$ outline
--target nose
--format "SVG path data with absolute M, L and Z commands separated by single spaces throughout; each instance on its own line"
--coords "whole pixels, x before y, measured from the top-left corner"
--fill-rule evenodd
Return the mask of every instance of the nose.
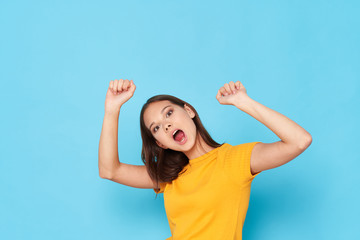
M 167 123 L 166 122 L 165 127 L 166 132 L 168 132 L 171 126 L 171 124 Z

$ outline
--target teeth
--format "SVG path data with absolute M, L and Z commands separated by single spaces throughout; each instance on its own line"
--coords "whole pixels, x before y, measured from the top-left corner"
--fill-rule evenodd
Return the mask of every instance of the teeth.
M 173 132 L 173 137 L 175 135 L 178 130 L 177 130 Z

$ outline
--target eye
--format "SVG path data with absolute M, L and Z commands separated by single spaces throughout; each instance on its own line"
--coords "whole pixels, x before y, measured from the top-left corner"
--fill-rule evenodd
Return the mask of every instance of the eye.
M 170 116 L 171 115 L 173 111 L 171 110 L 168 111 L 166 116 Z M 169 113 L 170 113 L 170 114 L 169 115 Z
M 153 132 L 156 132 L 158 127 L 157 125 L 155 128 L 154 126 Z

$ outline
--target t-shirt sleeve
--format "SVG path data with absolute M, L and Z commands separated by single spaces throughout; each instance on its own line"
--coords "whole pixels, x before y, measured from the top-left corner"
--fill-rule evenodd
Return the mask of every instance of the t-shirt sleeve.
M 254 147 L 258 142 L 251 142 L 233 146 L 231 144 L 227 151 L 225 157 L 225 173 L 234 181 L 239 184 L 243 184 L 250 183 L 260 172 L 253 175 L 251 172 L 250 162 L 251 156 L 252 151 Z
M 152 189 L 156 192 L 154 193 L 163 193 L 166 185 L 168 183 L 164 182 L 160 182 L 159 184 L 159 188 L 154 188 Z

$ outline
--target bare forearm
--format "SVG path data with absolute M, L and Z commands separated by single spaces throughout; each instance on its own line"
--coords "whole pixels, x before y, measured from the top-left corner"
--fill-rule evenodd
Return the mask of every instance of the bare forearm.
M 272 131 L 285 143 L 296 145 L 300 147 L 306 147 L 311 141 L 311 136 L 306 130 L 296 123 L 287 117 L 278 112 L 273 110 L 250 98 L 247 98 L 246 104 L 242 103 L 240 108 L 240 105 L 235 105 L 236 107 L 250 115 L 262 123 Z
M 109 178 L 114 169 L 119 166 L 120 162 L 119 163 L 118 150 L 118 124 L 120 109 L 119 111 L 105 112 L 99 145 L 99 152 L 98 161 L 99 173 L 100 177 L 105 178 Z

